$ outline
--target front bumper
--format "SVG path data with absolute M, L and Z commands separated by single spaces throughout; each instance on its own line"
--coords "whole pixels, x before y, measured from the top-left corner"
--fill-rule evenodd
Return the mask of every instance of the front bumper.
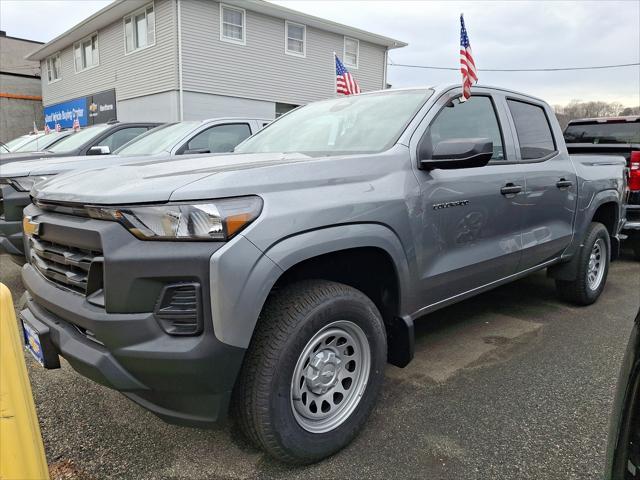
M 7 254 L 15 262 L 21 265 L 25 262 L 23 241 L 22 234 L 22 222 L 23 210 L 30 202 L 29 192 L 20 192 L 16 190 L 10 185 L 0 185 L 0 254 Z
M 117 223 L 44 212 L 31 205 L 27 212 L 38 217 L 41 240 L 81 246 L 100 246 L 104 256 L 104 300 L 102 305 L 81 294 L 47 280 L 32 264 L 23 266 L 22 277 L 28 296 L 26 307 L 20 314 L 39 331 L 46 330 L 55 349 L 79 373 L 99 383 L 115 389 L 167 421 L 183 425 L 207 427 L 222 419 L 226 415 L 232 390 L 244 356 L 244 349 L 225 344 L 216 338 L 211 320 L 209 286 L 209 259 L 219 245 L 203 242 L 184 244 L 139 241 Z M 194 336 L 171 336 L 164 331 L 153 312 L 163 286 L 187 281 L 201 284 L 202 333 Z

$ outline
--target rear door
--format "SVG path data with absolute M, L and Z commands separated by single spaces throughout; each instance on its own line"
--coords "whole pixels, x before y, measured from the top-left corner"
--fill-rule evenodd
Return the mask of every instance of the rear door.
M 504 101 L 500 93 L 477 88 L 471 99 L 463 103 L 459 101 L 460 89 L 453 89 L 438 100 L 425 119 L 428 127 L 419 137 L 422 142 L 426 136 L 433 146 L 442 140 L 472 138 L 488 138 L 493 141 L 494 155 L 489 165 L 478 168 L 416 170 L 420 188 L 422 224 L 416 247 L 421 279 L 422 302 L 425 306 L 435 304 L 452 297 L 507 277 L 515 273 L 521 255 L 521 218 L 523 210 L 520 199 L 524 186 L 524 177 L 516 161 L 508 121 L 505 120 Z
M 516 151 L 525 180 L 525 191 L 522 200 L 524 205 L 522 221 L 523 254 L 518 270 L 524 270 L 557 258 L 570 243 L 573 235 L 573 224 L 577 202 L 577 180 L 574 167 L 565 147 L 558 123 L 550 121 L 553 114 L 546 105 L 527 98 L 514 96 L 506 99 L 507 107 L 517 143 Z

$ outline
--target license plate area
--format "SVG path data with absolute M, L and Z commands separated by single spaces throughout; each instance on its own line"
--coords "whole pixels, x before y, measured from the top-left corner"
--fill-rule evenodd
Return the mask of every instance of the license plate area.
M 25 348 L 42 367 L 49 369 L 59 368 L 60 366 L 58 354 L 50 339 L 48 327 L 40 322 L 30 320 L 21 314 L 20 317 L 25 345 Z

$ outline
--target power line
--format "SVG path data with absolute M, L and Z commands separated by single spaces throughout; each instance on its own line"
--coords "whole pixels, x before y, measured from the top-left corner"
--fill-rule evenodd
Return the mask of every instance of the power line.
M 590 66 L 584 67 L 571 67 L 549 68 L 514 69 L 478 69 L 478 71 L 493 72 L 540 72 L 563 71 L 591 70 L 629 67 L 634 66 L 640 66 L 640 62 L 638 63 L 619 64 L 611 65 Z M 459 68 L 422 65 L 398 64 L 391 61 L 387 64 L 390 66 L 399 67 L 414 68 L 427 69 L 442 70 L 459 71 Z

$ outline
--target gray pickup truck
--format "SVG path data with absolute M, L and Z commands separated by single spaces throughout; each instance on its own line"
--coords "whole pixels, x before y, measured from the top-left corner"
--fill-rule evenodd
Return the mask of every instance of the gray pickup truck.
M 85 376 L 117 390 L 169 422 L 204 427 L 223 419 L 230 409 L 241 430 L 255 444 L 285 462 L 310 463 L 338 451 L 354 438 L 371 412 L 383 382 L 386 361 L 404 367 L 413 357 L 414 321 L 435 310 L 546 268 L 563 298 L 583 306 L 595 302 L 605 286 L 610 259 L 617 255 L 626 181 L 623 157 L 569 156 L 553 111 L 543 101 L 501 88 L 477 87 L 471 99 L 461 103 L 459 86 L 381 91 L 317 102 L 288 113 L 237 147 L 235 153 L 209 158 L 175 158 L 60 175 L 35 187 L 24 217 L 28 262 L 21 273 L 27 292 L 26 307 L 20 314 L 31 351 L 46 368 L 59 367 L 59 354 Z

